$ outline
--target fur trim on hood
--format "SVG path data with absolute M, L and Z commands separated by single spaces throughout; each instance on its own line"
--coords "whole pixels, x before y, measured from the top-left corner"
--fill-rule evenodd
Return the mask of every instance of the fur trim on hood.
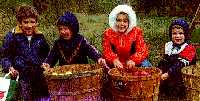
M 23 33 L 22 29 L 18 26 L 20 25 L 17 25 L 14 29 L 13 27 L 12 33 L 16 34 Z M 35 34 L 41 34 L 43 33 L 36 28 L 35 30 Z
M 137 20 L 136 16 L 135 11 L 133 11 L 132 7 L 131 7 L 127 5 L 119 5 L 113 9 L 109 15 L 109 24 L 111 28 L 115 31 L 117 31 L 116 28 L 115 24 L 116 26 L 116 20 L 117 14 L 119 14 L 121 12 L 127 13 L 129 18 L 129 26 L 126 32 L 125 33 L 125 34 L 129 33 L 132 29 L 132 28 L 136 26 L 137 22 Z

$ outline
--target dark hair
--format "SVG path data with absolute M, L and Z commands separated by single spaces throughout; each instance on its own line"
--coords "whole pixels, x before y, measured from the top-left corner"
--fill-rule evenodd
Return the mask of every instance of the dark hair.
M 191 36 L 189 32 L 189 25 L 184 19 L 180 18 L 173 20 L 169 28 L 169 36 L 171 41 L 172 39 L 172 29 L 177 28 L 178 28 L 182 27 L 184 32 L 185 40 L 185 41 L 189 41 L 190 40 L 190 36 Z
M 35 18 L 37 22 L 38 16 L 39 16 L 37 11 L 34 7 L 27 5 L 23 5 L 19 6 L 16 10 L 16 17 L 17 21 L 21 23 L 23 19 L 30 18 Z

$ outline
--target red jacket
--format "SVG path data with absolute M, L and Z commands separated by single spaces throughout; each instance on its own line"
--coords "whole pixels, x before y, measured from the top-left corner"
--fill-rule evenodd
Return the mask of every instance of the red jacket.
M 125 64 L 127 60 L 133 60 L 136 64 L 137 65 L 141 64 L 141 63 L 148 55 L 148 51 L 147 47 L 143 38 L 142 31 L 140 28 L 136 27 L 134 27 L 127 35 L 125 34 L 118 33 L 114 31 L 110 28 L 105 31 L 103 35 L 103 55 L 106 60 L 109 64 L 112 64 L 114 60 L 115 59 L 119 58 L 120 61 L 124 64 Z M 133 51 L 135 52 L 131 53 L 131 49 L 135 50 Z

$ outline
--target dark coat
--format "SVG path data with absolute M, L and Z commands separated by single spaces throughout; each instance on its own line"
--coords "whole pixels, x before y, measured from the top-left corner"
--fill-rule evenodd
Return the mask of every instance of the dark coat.
M 172 54 L 168 55 L 167 53 L 171 53 L 172 51 L 170 50 L 177 48 L 179 52 L 180 49 L 181 51 L 181 46 L 185 46 L 184 45 L 178 46 L 174 46 L 170 48 L 166 46 L 168 46 L 170 42 L 168 42 L 165 47 L 165 50 L 169 50 L 171 52 L 166 52 L 164 57 L 160 62 L 158 66 L 162 71 L 164 73 L 168 73 L 169 75 L 169 77 L 165 80 L 161 81 L 160 88 L 160 92 L 163 93 L 164 93 L 170 96 L 178 96 L 183 97 L 185 94 L 185 88 L 182 77 L 181 69 L 186 66 L 193 65 L 196 63 L 196 53 L 195 48 L 191 45 L 190 44 L 186 45 L 181 52 L 176 54 Z
M 8 32 L 5 37 L 5 41 L 3 43 L 2 50 L 4 55 L 2 59 L 1 58 L 1 63 L 4 71 L 7 72 L 11 66 L 15 68 L 15 69 L 19 71 L 19 82 L 21 81 L 25 81 L 26 83 L 31 84 L 31 88 L 33 91 L 34 96 L 38 96 L 45 95 L 45 97 L 48 93 L 47 85 L 46 84 L 44 80 L 45 80 L 43 74 L 43 70 L 40 66 L 43 62 L 48 54 L 49 50 L 49 46 L 44 37 L 42 34 L 33 34 L 31 41 L 29 42 L 27 36 L 22 33 L 12 32 Z
M 101 54 L 91 45 L 90 44 L 83 36 L 79 34 L 79 24 L 78 20 L 74 14 L 70 12 L 66 12 L 64 15 L 59 17 L 57 23 L 57 25 L 62 25 L 70 27 L 73 34 L 73 36 L 71 39 L 67 40 L 66 40 L 61 37 L 55 41 L 54 45 L 47 58 L 45 61 L 45 63 L 47 63 L 51 65 L 52 66 L 54 66 L 57 62 L 59 59 L 59 65 L 77 64 L 87 64 L 88 62 L 88 57 L 96 61 L 101 57 Z
M 5 41 L 4 40 L 2 48 L 4 56 L 3 55 L 2 62 L 3 70 L 8 71 L 8 68 L 12 66 L 17 70 L 19 71 L 23 71 L 25 69 L 30 66 L 40 66 L 48 54 L 49 50 L 49 46 L 44 37 L 42 34 L 35 34 L 32 36 L 32 40 L 29 42 L 26 36 L 20 33 L 14 34 L 10 32 L 6 34 Z
M 87 57 L 91 58 L 92 60 L 97 61 L 97 59 L 101 57 L 101 56 L 97 50 L 91 45 L 89 43 L 82 35 L 78 34 L 75 36 L 74 36 L 73 40 L 65 40 L 61 38 L 55 41 L 54 45 L 47 58 L 45 61 L 47 63 L 51 65 L 52 66 L 54 66 L 57 62 L 59 59 L 59 65 L 76 64 L 86 64 L 88 63 L 88 59 Z M 61 54 L 63 53 L 64 55 Z

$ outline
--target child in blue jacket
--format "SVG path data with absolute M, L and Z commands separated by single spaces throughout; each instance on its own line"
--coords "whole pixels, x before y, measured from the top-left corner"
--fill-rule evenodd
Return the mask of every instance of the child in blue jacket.
M 17 26 L 11 31 L 7 33 L 5 37 L 5 41 L 3 43 L 2 50 L 4 55 L 2 59 L 1 58 L 1 63 L 4 71 L 6 72 L 10 72 L 13 77 L 19 75 L 19 80 L 20 88 L 22 89 L 19 90 L 24 101 L 50 101 L 49 96 L 48 89 L 43 73 L 43 69 L 40 67 L 42 63 L 45 59 L 48 54 L 49 50 L 49 46 L 44 36 L 41 32 L 37 30 L 38 20 L 38 14 L 36 10 L 32 7 L 27 5 L 22 5 L 17 8 L 16 11 Z

